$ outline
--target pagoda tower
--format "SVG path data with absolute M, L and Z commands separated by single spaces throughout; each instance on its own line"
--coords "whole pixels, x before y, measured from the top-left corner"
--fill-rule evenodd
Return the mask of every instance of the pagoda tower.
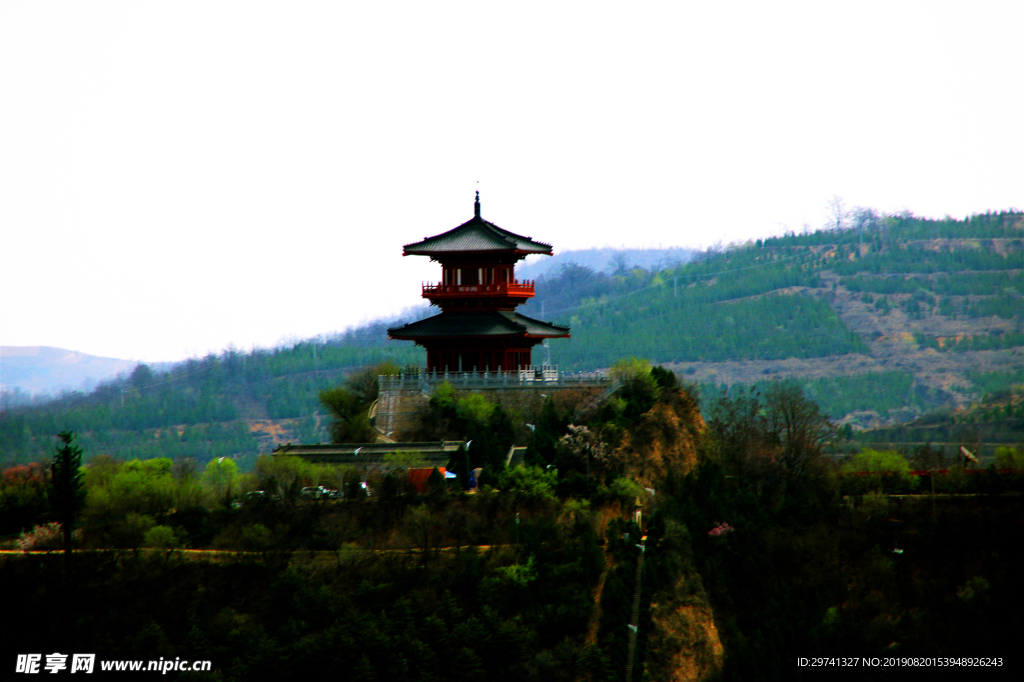
M 441 309 L 441 314 L 388 330 L 389 339 L 411 340 L 427 350 L 427 372 L 517 371 L 531 367 L 531 347 L 549 338 L 569 338 L 569 328 L 537 320 L 516 312 L 515 308 L 534 296 L 534 282 L 516 280 L 514 271 L 515 263 L 531 254 L 552 255 L 552 246 L 509 232 L 481 218 L 479 195 L 477 191 L 472 219 L 451 230 L 404 246 L 403 256 L 414 255 L 427 256 L 442 265 L 442 282 L 422 284 L 422 296 Z

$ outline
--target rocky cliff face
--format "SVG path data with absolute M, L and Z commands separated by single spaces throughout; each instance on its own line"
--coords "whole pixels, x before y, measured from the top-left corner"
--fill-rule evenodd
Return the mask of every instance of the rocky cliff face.
M 650 635 L 650 642 L 645 670 L 645 679 L 660 682 L 676 682 L 714 679 L 721 671 L 724 652 L 718 633 L 711 608 L 706 602 L 688 603 L 671 600 L 666 603 L 652 603 L 653 630 Z M 687 576 L 682 576 L 680 582 L 687 582 Z
M 690 538 L 684 526 L 670 522 L 658 551 L 673 553 L 679 572 L 670 587 L 656 593 L 651 604 L 652 625 L 643 678 L 662 682 L 714 679 L 721 671 L 724 652 L 711 607 L 691 557 Z M 695 396 L 684 389 L 666 393 L 640 420 L 637 426 L 625 436 L 615 454 L 624 462 L 627 475 L 646 487 L 657 489 L 671 471 L 675 477 L 683 477 L 697 465 L 697 449 L 706 427 Z
M 664 480 L 670 470 L 677 476 L 685 476 L 697 463 L 697 445 L 705 429 L 705 423 L 700 413 L 697 398 L 683 388 L 665 396 L 641 417 L 638 425 L 624 437 L 615 454 L 625 465 L 626 472 L 629 477 L 647 487 L 656 489 L 659 482 Z

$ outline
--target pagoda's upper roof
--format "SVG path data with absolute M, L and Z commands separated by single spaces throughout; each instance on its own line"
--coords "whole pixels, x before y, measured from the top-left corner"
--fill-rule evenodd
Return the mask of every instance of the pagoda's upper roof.
M 552 337 L 569 337 L 569 328 L 563 326 L 537 320 L 512 311 L 446 311 L 432 317 L 387 330 L 390 337 L 397 339 L 414 339 L 430 337 L 505 336 L 509 335 L 551 338 Z
M 451 230 L 431 237 L 426 237 L 422 241 L 405 245 L 403 255 L 426 255 L 430 256 L 485 251 L 506 251 L 522 254 L 552 254 L 552 246 L 505 230 L 481 218 L 480 211 L 479 197 L 476 198 L 474 218 Z

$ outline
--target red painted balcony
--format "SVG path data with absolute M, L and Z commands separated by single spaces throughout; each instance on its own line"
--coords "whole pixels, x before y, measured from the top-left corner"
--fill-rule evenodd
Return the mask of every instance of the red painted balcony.
M 459 285 L 451 285 L 428 283 L 422 283 L 422 297 L 430 299 L 437 298 L 469 298 L 493 296 L 508 296 L 525 298 L 534 296 L 534 281 L 521 281 L 516 280 L 511 282 L 487 284 Z

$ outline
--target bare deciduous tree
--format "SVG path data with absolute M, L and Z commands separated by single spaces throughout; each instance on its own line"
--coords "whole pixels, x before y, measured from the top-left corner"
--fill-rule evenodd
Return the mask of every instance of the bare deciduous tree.
M 820 459 L 822 448 L 835 435 L 835 427 L 815 403 L 805 397 L 798 384 L 781 380 L 769 387 L 762 397 L 753 392 L 720 399 L 713 404 L 708 424 L 713 444 L 725 462 L 739 471 L 764 476 L 774 475 L 782 479 L 794 479 L 805 475 L 811 463 Z
M 826 206 L 828 217 L 828 222 L 827 227 L 838 231 L 846 227 L 849 217 L 849 212 L 842 198 L 835 194 L 827 203 Z
M 765 391 L 766 412 L 765 416 L 768 435 L 779 447 L 778 460 L 790 478 L 802 476 L 810 463 L 820 457 L 823 446 L 835 436 L 836 428 L 820 410 L 817 404 L 806 398 L 798 385 L 790 382 L 778 382 Z
M 427 562 L 429 557 L 439 551 L 443 527 L 442 522 L 424 506 L 411 508 L 404 519 L 404 534 L 414 547 L 418 548 L 424 566 Z

